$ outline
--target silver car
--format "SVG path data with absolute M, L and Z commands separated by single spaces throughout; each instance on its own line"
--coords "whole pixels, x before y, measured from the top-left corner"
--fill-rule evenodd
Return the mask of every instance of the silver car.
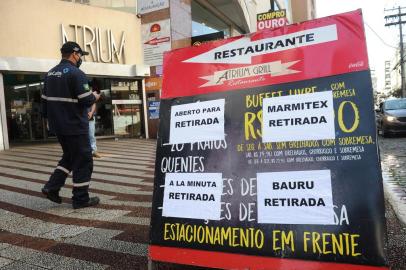
M 384 137 L 386 137 L 391 134 L 402 134 L 400 133 L 406 134 L 406 98 L 401 98 L 403 99 L 398 99 L 388 100 L 380 104 L 380 108 L 376 111 L 377 113 L 377 123 L 378 133 Z

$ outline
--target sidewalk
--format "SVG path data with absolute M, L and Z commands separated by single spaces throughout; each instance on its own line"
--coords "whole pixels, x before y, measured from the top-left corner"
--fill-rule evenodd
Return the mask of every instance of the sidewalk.
M 381 154 L 381 162 L 385 196 L 392 206 L 397 216 L 402 222 L 405 227 L 406 225 L 406 137 L 401 137 L 385 138 L 379 137 L 379 142 Z
M 155 141 L 127 139 L 118 141 L 110 140 L 99 140 L 98 145 L 103 157 L 96 160 L 91 188 L 91 194 L 101 197 L 101 205 L 94 208 L 73 210 L 70 204 L 72 181 L 68 179 L 66 187 L 62 190 L 63 204 L 57 205 L 45 199 L 40 190 L 53 170 L 61 154 L 58 144 L 46 144 L 18 147 L 0 153 L 0 269 L 147 269 L 147 254 L 149 223 L 152 197 L 155 154 Z M 406 185 L 406 138 L 380 139 L 382 163 L 386 201 L 386 211 L 388 231 L 388 257 L 392 270 L 406 270 L 406 226 L 397 220 L 391 204 L 400 218 L 405 205 Z M 158 270 L 169 269 L 199 269 L 192 267 L 156 264 Z
M 61 191 L 63 205 L 57 205 L 45 199 L 40 190 L 53 170 L 61 154 L 58 144 L 52 144 L 18 147 L 0 153 L 0 269 L 7 269 L 144 269 L 147 264 L 147 247 L 152 195 L 155 152 L 155 141 L 141 140 L 104 140 L 97 143 L 103 157 L 95 160 L 95 165 L 91 187 L 91 194 L 99 196 L 102 204 L 94 208 L 73 210 L 70 203 L 72 178 L 68 178 L 67 185 Z
M 400 137 L 386 138 L 378 137 L 381 154 L 381 161 L 383 180 L 384 189 L 386 201 L 386 216 L 387 222 L 388 244 L 387 248 L 388 258 L 391 268 L 391 270 L 402 270 L 406 269 L 406 190 L 406 137 Z

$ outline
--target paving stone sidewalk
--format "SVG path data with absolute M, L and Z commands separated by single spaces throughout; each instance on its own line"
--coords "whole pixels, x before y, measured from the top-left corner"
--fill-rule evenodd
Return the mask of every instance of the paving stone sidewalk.
M 155 153 L 155 141 L 141 140 L 105 140 L 97 142 L 103 158 L 95 159 L 94 172 L 90 191 L 101 198 L 101 203 L 98 207 L 76 210 L 72 209 L 70 200 L 72 184 L 71 178 L 68 179 L 67 184 L 60 192 L 63 199 L 62 205 L 55 204 L 45 199 L 40 191 L 54 169 L 60 156 L 60 147 L 56 144 L 45 144 L 16 147 L 9 151 L 0 151 L 0 269 L 147 269 L 147 246 L 152 196 Z
M 72 210 L 70 202 L 72 183 L 69 178 L 66 187 L 62 189 L 63 205 L 56 205 L 43 198 L 40 189 L 46 181 L 53 170 L 60 155 L 60 147 L 56 144 L 47 144 L 16 147 L 9 151 L 0 152 L 0 269 L 142 269 L 147 269 L 147 247 L 152 196 L 155 153 L 155 141 L 137 140 L 99 141 L 98 145 L 104 157 L 95 160 L 95 168 L 90 192 L 100 197 L 103 203 L 95 208 Z M 384 139 L 380 138 L 380 143 L 386 200 L 386 210 L 388 234 L 388 258 L 392 270 L 406 270 L 406 225 L 398 220 L 402 217 L 402 203 L 405 204 L 406 184 L 406 138 L 394 138 Z M 155 265 L 158 270 L 173 270 L 204 269 L 194 267 L 180 266 L 160 263 Z
M 406 137 L 396 137 L 386 138 L 378 137 L 381 155 L 382 175 L 383 175 L 385 196 L 391 204 L 398 218 L 406 225 Z
M 386 212 L 388 239 L 387 253 L 391 270 L 406 270 L 406 137 L 396 137 L 386 138 L 378 137 L 380 149 L 383 180 L 386 202 Z

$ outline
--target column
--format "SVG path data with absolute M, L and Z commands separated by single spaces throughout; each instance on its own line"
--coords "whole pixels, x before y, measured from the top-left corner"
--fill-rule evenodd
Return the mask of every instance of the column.
M 9 149 L 8 135 L 7 124 L 6 111 L 5 100 L 4 85 L 3 78 L 3 74 L 0 73 L 0 151 L 7 149 Z

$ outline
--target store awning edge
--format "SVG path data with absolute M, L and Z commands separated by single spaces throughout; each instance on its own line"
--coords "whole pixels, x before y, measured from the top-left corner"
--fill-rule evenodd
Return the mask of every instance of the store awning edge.
M 92 76 L 126 77 L 143 77 L 150 76 L 150 69 L 148 65 L 134 65 L 112 64 L 103 63 L 83 62 L 81 68 L 87 75 Z M 60 60 L 50 59 L 25 58 L 23 57 L 0 57 L 0 71 L 17 72 L 27 72 L 44 73 L 49 71 L 50 69 L 58 64 Z

